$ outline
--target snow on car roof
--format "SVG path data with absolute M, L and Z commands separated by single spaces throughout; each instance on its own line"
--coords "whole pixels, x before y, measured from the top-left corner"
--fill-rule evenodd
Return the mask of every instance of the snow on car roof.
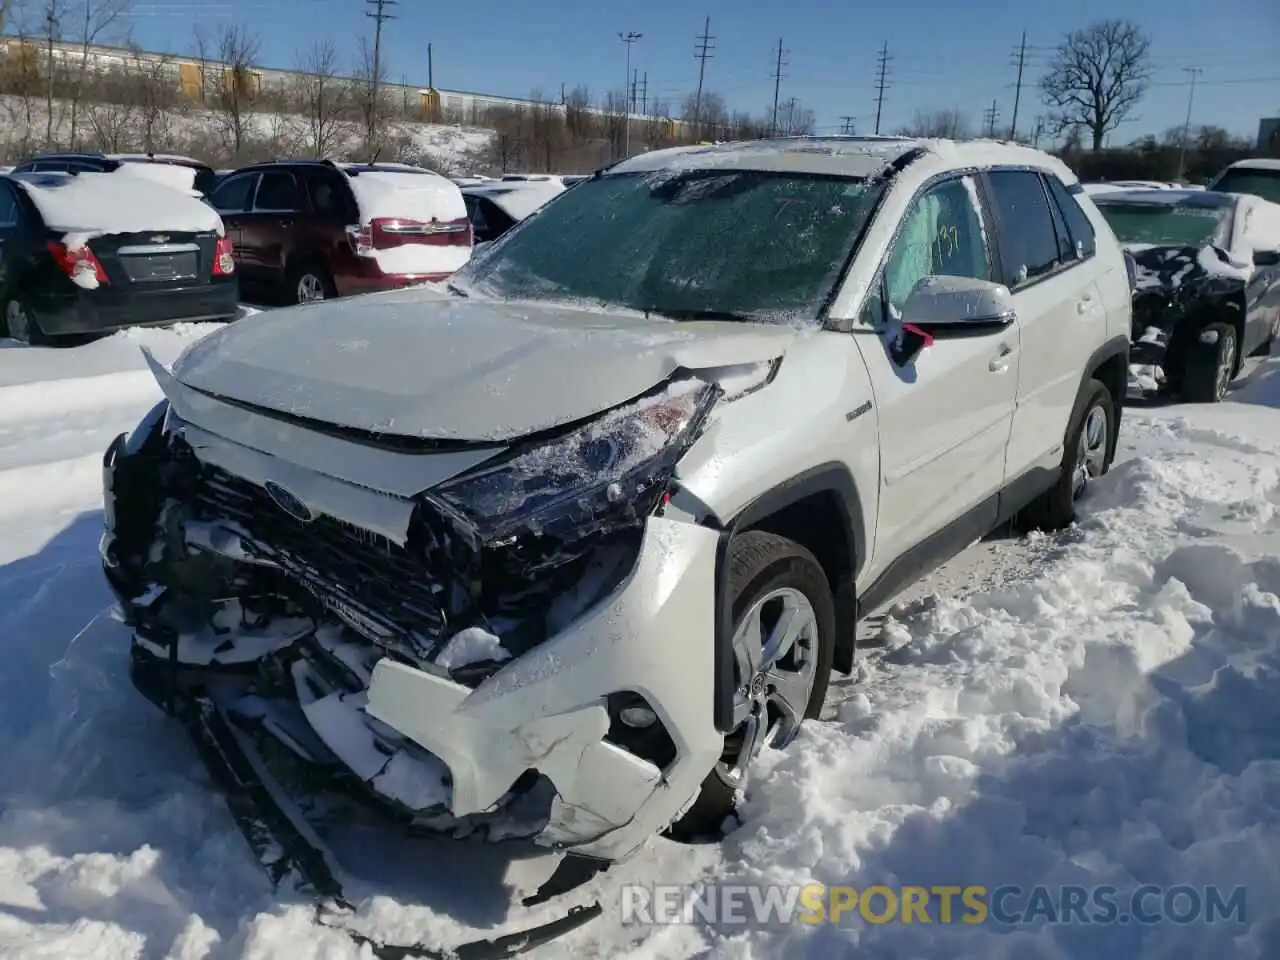
M 196 159 L 182 155 L 166 154 L 141 154 L 119 153 L 103 155 L 108 159 L 129 162 L 151 162 L 163 164 L 178 164 L 189 165 L 204 168 L 208 165 Z
M 463 194 L 487 198 L 517 222 L 525 219 L 552 199 L 567 190 L 561 181 L 508 181 L 504 182 L 493 182 L 462 188 Z
M 380 217 L 400 217 L 428 221 L 435 219 L 443 221 L 467 218 L 467 211 L 459 187 L 445 177 L 423 168 L 389 164 L 372 167 L 365 164 L 344 164 L 339 167 L 348 174 L 348 183 L 358 205 L 362 223 Z
M 1093 196 L 1094 202 L 1100 206 L 1118 204 L 1139 204 L 1172 206 L 1176 205 L 1211 208 L 1229 206 L 1236 202 L 1236 195 L 1214 191 L 1156 188 L 1154 189 L 1126 189 L 1110 191 Z
M 31 199 L 49 229 L 75 236 L 81 242 L 100 235 L 153 231 L 196 232 L 210 231 L 223 235 L 223 224 L 216 211 L 206 203 L 177 191 L 171 186 L 141 177 L 95 172 L 75 174 L 43 172 L 10 174 L 7 179 L 20 185 Z
M 674 169 L 700 169 L 713 168 L 808 173 L 823 173 L 863 178 L 878 176 L 898 160 L 915 150 L 924 152 L 919 161 L 932 172 L 963 166 L 1028 166 L 1053 172 L 1068 186 L 1077 183 L 1076 175 L 1061 161 L 1041 151 L 1009 142 L 993 140 L 960 141 L 898 137 L 816 137 L 776 138 L 772 139 L 674 148 L 639 155 L 610 168 L 607 175 Z
M 1280 171 L 1280 159 L 1260 158 L 1248 158 L 1231 164 L 1227 169 L 1250 169 L 1276 171 Z

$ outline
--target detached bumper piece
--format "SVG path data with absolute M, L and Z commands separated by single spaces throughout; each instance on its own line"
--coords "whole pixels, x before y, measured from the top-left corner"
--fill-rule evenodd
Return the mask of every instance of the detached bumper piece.
M 353 914 L 355 908 L 345 899 L 333 857 L 273 776 L 251 740 L 241 733 L 201 685 L 189 683 L 190 673 L 167 661 L 135 654 L 132 671 L 134 684 L 149 699 L 179 719 L 220 790 L 235 821 L 276 890 L 285 885 L 316 898 L 316 923 L 347 935 L 355 944 L 367 947 L 377 960 L 493 960 L 520 955 L 568 934 L 601 915 L 601 903 L 573 907 L 566 915 L 529 929 L 489 939 L 481 939 L 445 950 L 421 944 L 401 945 L 384 943 L 348 928 L 340 920 Z M 529 905 L 547 897 L 534 897 L 524 902 Z

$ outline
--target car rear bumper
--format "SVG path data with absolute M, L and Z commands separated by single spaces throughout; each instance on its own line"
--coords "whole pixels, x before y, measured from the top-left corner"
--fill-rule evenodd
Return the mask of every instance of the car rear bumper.
M 239 297 L 238 284 L 234 279 L 190 287 L 164 290 L 119 290 L 102 288 L 54 294 L 34 298 L 29 307 L 44 334 L 52 336 L 106 332 L 137 326 L 152 326 L 182 322 L 223 320 L 236 316 Z

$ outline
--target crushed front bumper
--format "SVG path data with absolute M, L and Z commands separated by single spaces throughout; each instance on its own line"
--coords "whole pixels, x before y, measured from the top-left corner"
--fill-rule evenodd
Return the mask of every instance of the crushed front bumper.
M 420 778 L 424 757 L 444 767 L 444 803 L 454 819 L 481 818 L 503 805 L 516 784 L 537 775 L 555 788 L 544 823 L 531 838 L 538 844 L 604 863 L 625 859 L 673 822 L 696 796 L 705 775 L 720 757 L 724 740 L 714 724 L 717 532 L 677 520 L 649 517 L 634 567 L 615 590 L 558 634 L 503 665 L 472 688 L 423 666 L 384 657 L 372 665 L 362 694 L 325 692 L 302 707 L 313 736 L 343 761 L 353 718 L 384 753 L 378 769 L 353 760 L 344 765 L 370 790 L 413 810 L 413 792 L 383 776 L 395 761 Z M 103 563 L 125 621 L 135 628 L 135 682 L 158 703 L 174 697 L 155 678 L 186 676 L 191 682 L 170 685 L 182 696 L 213 675 L 234 679 L 282 651 L 262 647 L 261 638 L 222 633 L 213 647 L 164 627 L 162 586 L 140 583 L 129 557 L 141 548 L 141 529 L 154 527 L 155 498 L 131 472 L 136 469 L 120 438 L 104 459 Z M 641 699 L 674 744 L 671 758 L 656 762 L 638 755 L 612 735 L 619 696 Z M 288 641 L 299 646 L 332 643 L 334 632 L 346 630 L 347 641 L 373 647 L 334 621 Z M 331 725 L 333 698 L 346 704 L 341 732 Z M 297 735 L 290 746 L 316 755 Z

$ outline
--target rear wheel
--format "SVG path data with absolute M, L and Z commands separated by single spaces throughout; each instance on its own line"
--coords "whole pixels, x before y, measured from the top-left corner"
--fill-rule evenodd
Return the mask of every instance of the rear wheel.
M 1206 326 L 1188 347 L 1181 383 L 1182 400 L 1194 403 L 1218 403 L 1225 398 L 1228 388 L 1237 371 L 1239 363 L 1239 343 L 1235 328 L 1228 323 L 1214 323 Z
M 721 759 L 705 779 L 694 805 L 670 829 L 671 838 L 687 842 L 719 839 L 725 819 L 733 813 L 737 792 L 745 786 L 750 768 L 763 747 L 783 748 L 795 739 L 804 721 L 819 715 L 825 698 L 834 654 L 835 620 L 832 592 L 823 569 L 811 552 L 784 537 L 750 530 L 735 537 L 730 547 L 729 571 L 734 623 L 733 647 L 735 662 L 734 729 L 727 735 Z
M 333 283 L 324 267 L 314 262 L 307 262 L 290 271 L 288 283 L 288 298 L 291 303 L 298 304 L 316 302 L 333 298 L 336 294 Z
M 28 345 L 40 345 L 46 343 L 47 339 L 28 307 L 21 300 L 14 298 L 6 301 L 4 309 L 4 331 L 9 338 Z
M 1019 519 L 1019 527 L 1050 531 L 1063 529 L 1075 521 L 1077 503 L 1093 480 L 1109 470 L 1114 444 L 1115 406 L 1109 390 L 1102 382 L 1092 378 L 1087 384 L 1070 422 L 1065 440 L 1061 472 L 1057 483 L 1025 508 Z

